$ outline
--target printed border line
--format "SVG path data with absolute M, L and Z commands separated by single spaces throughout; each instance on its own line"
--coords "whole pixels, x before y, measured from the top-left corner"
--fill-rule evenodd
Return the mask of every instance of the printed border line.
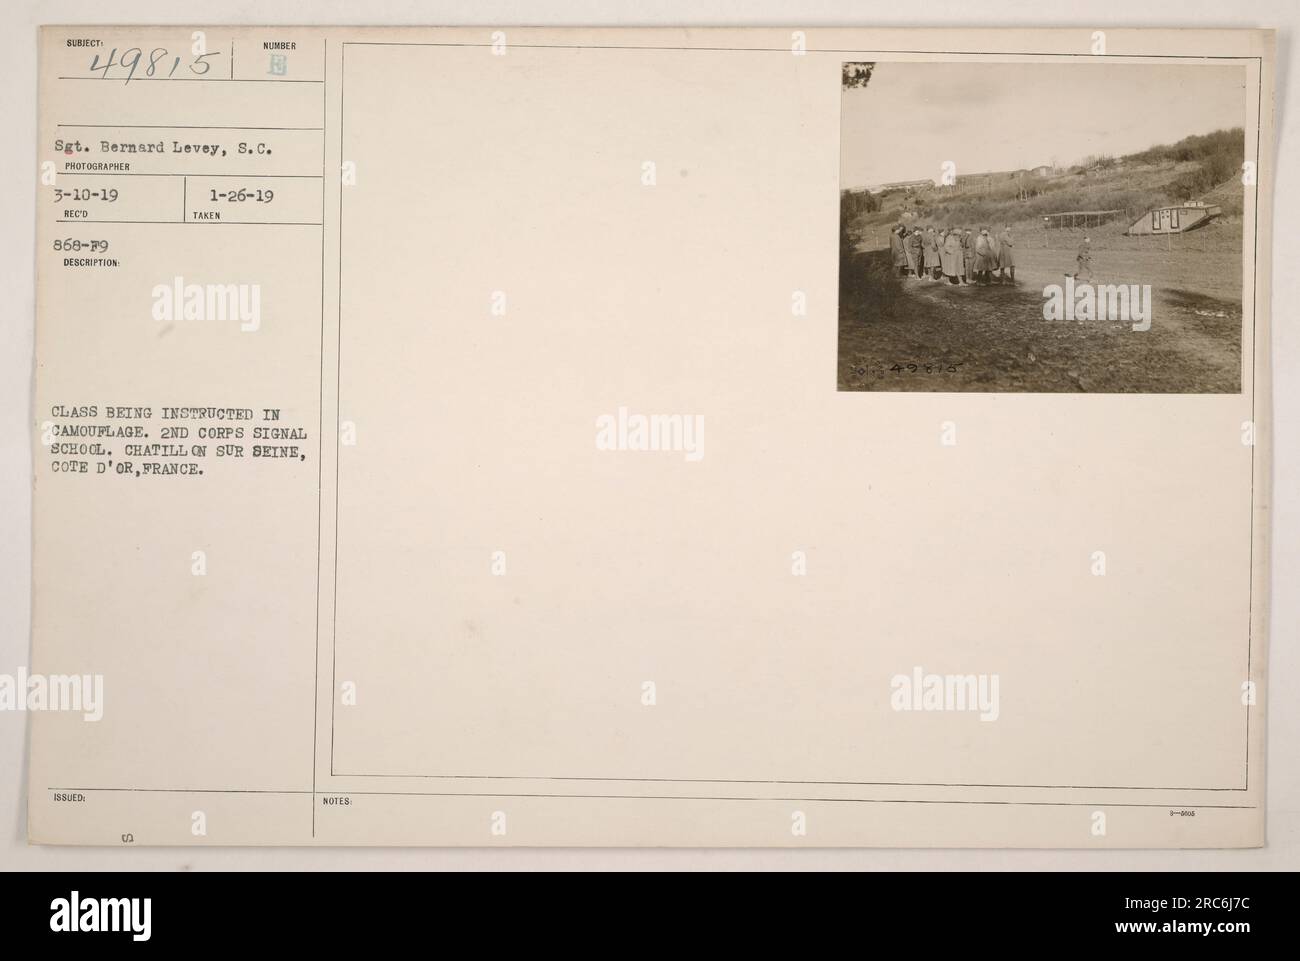
M 334 793 L 361 796 L 392 797 L 457 797 L 546 799 L 726 801 L 731 800 L 784 803 L 788 802 L 965 805 L 1000 806 L 1048 806 L 1113 808 L 1120 807 L 1165 809 L 1172 808 L 1231 810 L 1257 810 L 1257 805 L 1204 804 L 1135 802 L 1030 801 L 957 799 L 893 799 L 871 798 L 717 796 L 602 794 L 496 793 L 465 792 L 372 791 L 339 791 Z M 142 793 L 264 795 L 307 795 L 310 791 L 243 789 L 115 788 L 111 787 L 99 788 L 78 787 L 74 788 L 46 788 L 47 791 L 95 793 Z
M 1256 181 L 1254 185 L 1254 230 L 1253 234 L 1252 319 L 1251 421 L 1253 429 L 1256 423 L 1256 412 L 1258 365 L 1258 308 L 1260 296 L 1258 275 L 1259 195 L 1259 166 L 1261 162 L 1262 118 L 1262 95 L 1265 69 L 1262 56 L 1257 61 L 1256 163 Z M 1251 446 L 1250 467 L 1249 557 L 1250 563 L 1248 575 L 1247 682 L 1252 684 L 1254 606 L 1253 602 L 1255 543 L 1255 500 L 1256 448 L 1259 437 L 1255 436 Z M 1244 785 L 1249 788 L 1250 760 L 1250 704 L 1245 706 L 1245 762 Z M 1269 303 L 1271 311 L 1271 290 Z M 1272 170 L 1270 166 L 1270 186 Z
M 326 229 L 323 225 L 320 235 L 320 273 L 321 279 L 320 298 L 319 385 L 318 408 L 319 425 L 318 434 L 318 513 L 315 612 L 315 647 L 312 696 L 313 714 L 311 772 L 312 786 L 311 835 L 316 836 L 316 798 L 318 758 L 320 645 L 320 594 L 322 558 L 321 546 L 323 503 L 324 391 L 325 301 L 325 241 Z M 325 200 L 326 178 L 326 152 L 328 105 L 328 36 L 323 38 L 322 85 L 322 139 L 321 210 L 322 226 L 326 221 Z
M 335 738 L 337 675 L 337 607 L 338 589 L 339 495 L 340 462 L 341 372 L 342 282 L 344 206 L 343 200 L 344 190 L 342 178 L 345 119 L 346 41 L 342 41 L 340 50 L 339 93 L 339 198 L 337 212 L 337 224 L 338 242 L 336 308 L 337 313 L 336 334 L 336 362 L 334 392 L 335 481 L 333 491 L 334 522 L 333 527 L 333 577 L 331 625 L 330 748 L 329 755 L 331 778 L 335 773 Z
M 211 77 L 178 78 L 155 78 L 136 80 L 142 83 L 157 83 L 168 82 L 191 83 L 215 82 L 226 83 L 311 83 L 324 85 L 325 80 L 298 79 L 229 78 Z M 74 76 L 59 76 L 54 79 L 62 81 L 88 81 L 104 83 L 120 83 L 124 86 L 128 81 L 124 81 L 117 78 Z
M 1257 67 L 1256 161 L 1258 165 L 1262 125 L 1263 57 L 1180 54 L 1106 54 L 1043 52 L 807 49 L 808 54 L 845 54 L 859 56 L 887 54 L 952 57 L 1029 57 L 1102 59 L 1120 62 L 1158 59 L 1241 62 L 1244 66 L 1253 60 Z M 335 431 L 334 546 L 334 594 L 333 598 L 330 751 L 330 777 L 387 777 L 449 779 L 523 779 L 545 781 L 587 780 L 617 782 L 641 779 L 456 775 L 338 774 L 335 769 L 335 722 L 336 718 L 339 473 L 339 441 L 337 426 Z M 1152 790 L 1242 792 L 1249 790 L 1250 710 L 1246 705 L 1246 761 L 1243 787 L 1219 788 L 1067 786 L 1063 785 L 988 785 L 957 783 L 942 786 L 1056 790 Z M 339 144 L 340 169 L 343 161 L 345 105 L 346 48 L 350 45 L 446 48 L 482 48 L 494 46 L 489 42 L 458 43 L 442 42 L 352 41 L 341 41 Z M 768 48 L 531 44 L 510 44 L 521 49 L 632 50 L 792 53 L 788 47 Z M 1256 183 L 1253 244 L 1252 285 L 1256 295 L 1252 304 L 1251 410 L 1253 419 L 1257 392 L 1257 356 L 1259 191 Z M 335 394 L 336 412 L 341 410 L 342 261 L 343 249 L 343 186 L 340 179 L 338 222 L 338 309 Z M 1255 453 L 1252 445 L 1250 495 L 1251 499 L 1248 602 L 1247 663 L 1249 675 L 1253 643 L 1254 519 Z M 921 782 L 845 782 L 728 780 L 703 781 L 703 783 L 744 783 L 841 784 L 848 786 L 928 786 Z M 700 779 L 643 779 L 668 783 L 701 783 Z M 543 797 L 597 797 L 593 795 L 524 795 Z M 1004 803 L 1068 803 L 1072 802 L 999 802 Z M 505 795 L 463 795 L 468 796 L 509 796 Z
M 1237 61 L 1262 60 L 1262 56 L 1237 55 L 1165 54 L 1104 54 L 1061 52 L 1010 51 L 948 51 L 865 49 L 807 48 L 804 54 L 905 54 L 926 56 L 1009 57 L 1075 57 L 1090 60 L 1170 59 L 1183 60 L 1222 60 Z M 508 47 L 524 49 L 599 50 L 605 51 L 752 52 L 793 54 L 789 46 L 773 47 L 640 46 L 634 45 L 564 44 L 533 44 L 508 42 Z M 463 48 L 487 48 L 495 45 L 491 42 L 343 41 L 343 45 Z M 1066 28 L 1045 27 L 1041 29 L 1059 32 Z
M 668 783 L 673 784 L 747 784 L 840 786 L 847 787 L 920 787 L 1045 790 L 1175 791 L 1198 792 L 1240 793 L 1247 789 L 1242 787 L 1152 786 L 1115 785 L 1023 784 L 995 783 L 822 780 L 635 777 L 551 776 L 541 775 L 469 775 L 381 773 L 377 774 L 353 774 L 332 772 L 332 776 L 342 778 L 382 778 L 405 779 L 557 781 L 566 782 Z

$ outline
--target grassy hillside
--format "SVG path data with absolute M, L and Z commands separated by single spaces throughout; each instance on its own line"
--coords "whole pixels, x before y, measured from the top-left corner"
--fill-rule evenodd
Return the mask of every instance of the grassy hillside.
M 1193 165 L 1167 185 L 1166 190 L 1169 200 L 1174 202 L 1194 199 L 1231 179 L 1239 178 L 1244 156 L 1244 131 L 1240 127 L 1204 135 L 1187 137 L 1173 145 L 1158 145 L 1124 159 L 1136 164 L 1152 164 L 1169 163 Z
M 1138 153 L 1119 158 L 1096 156 L 1047 178 L 1009 174 L 999 175 L 990 183 L 977 186 L 939 186 L 914 192 L 892 191 L 873 197 L 871 202 L 856 202 L 857 192 L 841 207 L 852 211 L 845 224 L 857 230 L 898 222 L 971 225 L 1040 224 L 1043 215 L 1074 210 L 1124 210 L 1130 220 L 1153 207 L 1201 198 L 1213 191 L 1210 202 L 1219 203 L 1226 218 L 1240 216 L 1243 193 L 1239 173 L 1244 154 L 1244 135 L 1241 127 L 1187 138 L 1173 144 L 1154 146 Z

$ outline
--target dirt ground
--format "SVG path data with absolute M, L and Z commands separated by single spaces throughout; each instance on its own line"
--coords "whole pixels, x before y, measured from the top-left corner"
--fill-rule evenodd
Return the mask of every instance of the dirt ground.
M 1230 234 L 1196 236 L 1197 232 L 1175 241 L 1095 238 L 1092 262 L 1095 283 L 1152 285 L 1152 328 L 1136 333 L 1128 322 L 1049 320 L 1043 318 L 1044 286 L 1064 283 L 1064 273 L 1075 270 L 1076 237 L 1022 238 L 1017 245 L 1017 285 L 970 287 L 896 276 L 888 250 L 859 251 L 842 265 L 838 377 L 840 390 L 1050 392 L 1236 393 L 1241 390 L 1241 261 L 1239 239 L 1227 244 Z

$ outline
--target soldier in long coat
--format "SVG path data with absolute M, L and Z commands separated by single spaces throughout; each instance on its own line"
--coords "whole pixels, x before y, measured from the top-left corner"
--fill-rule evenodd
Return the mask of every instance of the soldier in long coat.
M 908 267 L 913 274 L 919 277 L 923 267 L 922 235 L 919 229 L 914 229 L 905 237 L 905 249 L 908 259 Z
M 959 231 L 955 228 L 948 232 L 944 242 L 943 263 L 944 267 L 943 271 L 950 284 L 956 285 L 960 283 L 960 277 L 963 272 L 963 253 Z
M 900 225 L 890 230 L 890 245 L 893 264 L 900 276 L 905 276 L 907 272 L 907 258 L 903 244 L 902 232 L 904 228 Z
M 999 282 L 1002 282 L 1008 270 L 1010 273 L 1010 283 L 1015 284 L 1015 270 L 1014 247 L 1010 225 L 1006 225 L 999 239 L 999 258 L 998 262 L 999 272 Z
M 941 268 L 937 236 L 934 227 L 928 227 L 925 236 L 925 264 L 927 272 L 935 279 L 939 279 Z
M 963 277 L 965 283 L 970 284 L 974 283 L 975 261 L 975 240 L 970 229 L 966 228 L 963 233 L 962 240 L 964 268 Z
M 976 276 L 982 285 L 988 285 L 990 278 L 990 274 L 996 263 L 996 258 L 989 233 L 987 228 L 983 228 L 976 240 L 976 257 L 975 266 Z

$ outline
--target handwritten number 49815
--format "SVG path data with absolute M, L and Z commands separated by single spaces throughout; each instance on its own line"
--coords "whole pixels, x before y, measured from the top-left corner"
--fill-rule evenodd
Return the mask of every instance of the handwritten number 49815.
M 909 363 L 905 364 L 895 363 L 889 367 L 889 371 L 899 373 L 903 372 L 914 373 L 920 372 L 931 373 L 956 373 L 961 363 L 949 363 L 938 362 L 934 363 Z
M 100 54 L 96 53 L 89 68 L 90 72 L 101 72 L 101 77 L 106 80 L 114 67 L 127 71 L 123 83 L 128 83 L 140 73 L 148 78 L 173 79 L 183 62 L 182 56 L 171 54 L 166 48 L 155 48 L 150 51 L 146 62 L 143 48 L 133 47 L 123 51 L 119 61 L 117 48 L 113 48 L 102 63 Z M 207 58 L 221 55 L 218 50 L 194 56 L 187 65 L 189 72 L 196 77 L 206 75 L 212 68 Z

